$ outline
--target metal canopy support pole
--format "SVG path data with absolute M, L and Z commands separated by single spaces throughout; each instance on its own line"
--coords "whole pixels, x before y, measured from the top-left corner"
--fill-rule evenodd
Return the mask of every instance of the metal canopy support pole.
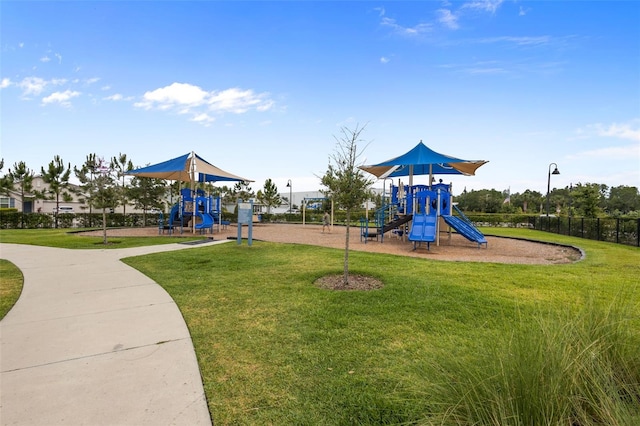
M 192 234 L 195 234 L 196 216 L 196 212 L 197 208 L 195 204 L 196 200 L 195 192 L 196 168 L 196 162 L 195 153 L 196 152 L 192 151 L 191 156 L 190 171 L 191 189 L 192 207 L 191 218 L 191 222 Z
M 437 198 L 436 219 L 436 245 L 439 246 L 440 244 L 440 230 L 441 208 L 441 190 L 439 187 L 437 190 Z

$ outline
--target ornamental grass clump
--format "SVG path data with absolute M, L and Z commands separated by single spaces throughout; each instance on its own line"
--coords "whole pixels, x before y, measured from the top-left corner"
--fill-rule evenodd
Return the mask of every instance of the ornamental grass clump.
M 640 336 L 632 333 L 631 322 L 639 320 L 632 316 L 630 306 L 620 301 L 606 308 L 589 301 L 578 313 L 561 312 L 537 313 L 532 321 L 530 316 L 525 314 L 511 332 L 506 331 L 497 342 L 487 342 L 486 351 L 475 359 L 453 360 L 437 367 L 446 379 L 435 386 L 433 394 L 436 398 L 434 414 L 425 422 L 430 424 L 483 425 L 567 425 L 578 426 L 601 425 L 640 425 Z

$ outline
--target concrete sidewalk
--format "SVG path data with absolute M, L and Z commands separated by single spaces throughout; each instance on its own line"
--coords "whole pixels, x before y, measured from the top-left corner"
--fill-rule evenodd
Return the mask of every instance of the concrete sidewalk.
M 198 247 L 175 244 L 126 249 L 73 250 L 13 244 L 0 244 L 0 258 L 7 259 L 19 267 L 24 275 L 24 288 L 18 302 L 0 323 L 0 425 L 212 425 L 190 335 L 180 311 L 169 295 L 152 280 L 121 262 L 121 258 L 143 254 Z

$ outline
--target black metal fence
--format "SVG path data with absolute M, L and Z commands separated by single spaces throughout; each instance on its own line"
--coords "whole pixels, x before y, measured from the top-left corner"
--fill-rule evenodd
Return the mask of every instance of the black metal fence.
M 626 218 L 586 218 L 541 216 L 539 217 L 529 217 L 529 223 L 533 229 L 600 241 L 610 242 L 640 247 L 640 219 Z

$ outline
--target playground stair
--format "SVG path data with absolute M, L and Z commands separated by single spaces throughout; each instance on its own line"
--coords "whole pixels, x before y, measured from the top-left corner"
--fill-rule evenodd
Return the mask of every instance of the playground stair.
M 411 221 L 413 216 L 410 214 L 401 216 L 382 226 L 377 226 L 375 231 L 370 231 L 368 225 L 365 221 L 365 219 L 361 219 L 361 240 L 365 240 L 373 238 L 377 239 L 379 235 L 382 236 L 386 233 L 399 227 Z
M 401 216 L 383 226 L 381 232 L 383 234 L 399 227 L 407 223 L 412 220 L 413 215 L 409 214 L 407 215 Z
M 385 233 L 394 230 L 407 223 L 412 220 L 412 215 L 397 215 L 397 204 L 387 204 L 377 210 L 375 215 L 376 221 L 376 233 L 368 233 L 369 237 L 380 237 L 381 242 L 383 242 Z

